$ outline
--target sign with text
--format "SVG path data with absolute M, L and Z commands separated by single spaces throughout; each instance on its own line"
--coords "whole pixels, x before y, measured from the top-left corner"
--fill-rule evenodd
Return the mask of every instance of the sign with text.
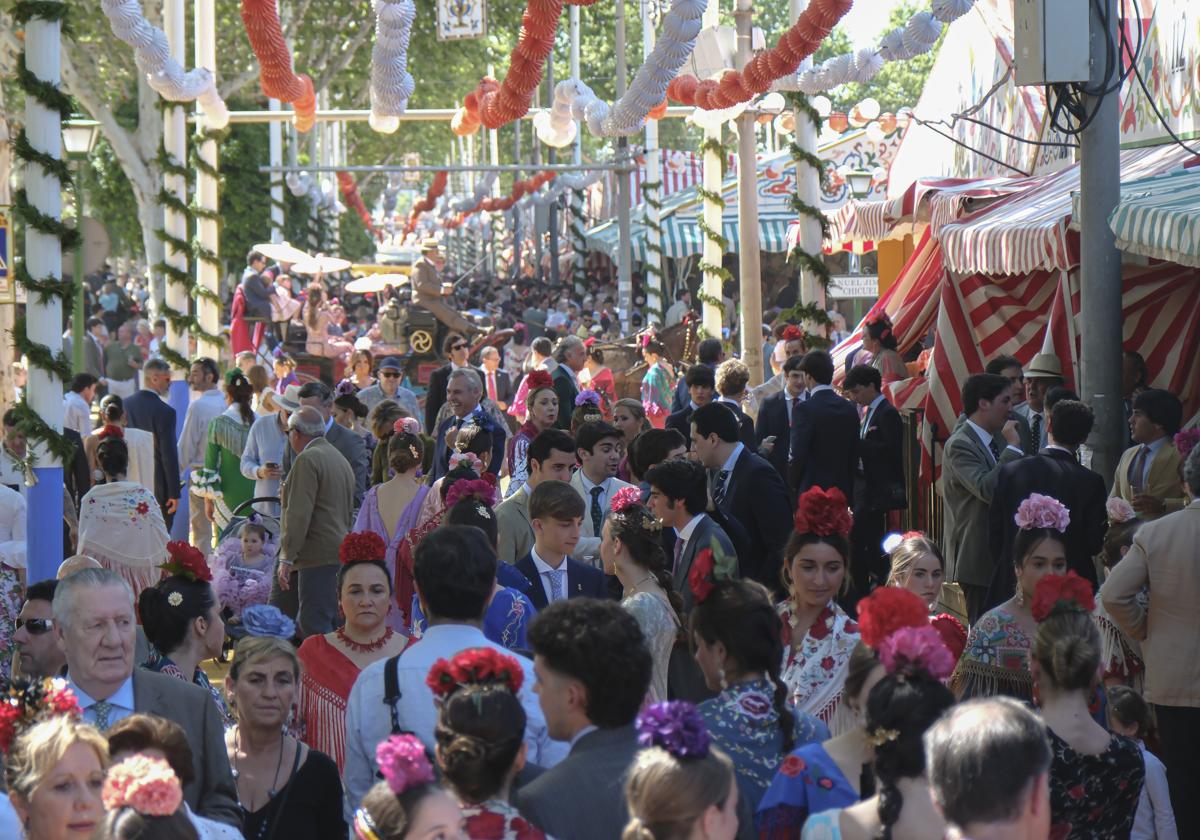
M 879 294 L 879 284 L 878 277 L 873 275 L 840 275 L 831 278 L 828 293 L 830 297 L 839 299 L 862 298 L 877 298 Z

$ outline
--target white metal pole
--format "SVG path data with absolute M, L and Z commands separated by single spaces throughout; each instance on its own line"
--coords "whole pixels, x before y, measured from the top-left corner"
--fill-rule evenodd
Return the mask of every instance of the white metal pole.
M 646 180 L 643 184 L 643 196 L 646 225 L 646 322 L 665 321 L 666 306 L 665 299 L 666 286 L 665 282 L 659 202 L 662 194 L 662 181 L 657 120 L 647 119 L 645 127 Z M 656 34 L 656 0 L 642 0 L 641 7 L 643 31 L 643 50 L 644 60 L 648 60 L 655 44 Z
M 200 211 L 196 219 L 196 236 L 201 249 L 195 262 L 195 273 L 200 294 L 196 296 L 196 308 L 199 324 L 204 333 L 219 337 L 221 313 L 220 302 L 219 229 L 217 220 L 206 215 L 219 212 L 218 178 L 205 168 L 218 166 L 218 151 L 215 139 L 207 137 L 200 142 L 197 158 L 208 166 L 196 168 L 196 202 Z M 195 0 L 194 12 L 195 66 L 209 69 L 216 77 L 215 34 L 215 0 Z M 216 359 L 220 357 L 221 343 L 201 336 L 198 348 L 201 355 Z M 206 121 L 199 119 L 197 129 L 203 134 L 207 129 Z
M 794 171 L 800 199 L 812 207 L 820 207 L 820 173 L 806 162 L 799 160 L 795 162 Z M 818 150 L 818 137 L 817 126 L 803 110 L 797 110 L 793 112 L 795 141 L 798 148 L 814 156 Z M 802 252 L 819 258 L 822 253 L 822 234 L 820 222 L 802 214 L 799 218 L 800 232 L 798 247 Z M 804 267 L 799 278 L 799 298 L 802 304 L 817 303 L 822 309 L 827 308 L 825 290 L 813 272 Z M 789 0 L 790 19 L 795 22 L 809 5 L 809 0 Z M 799 73 L 813 66 L 811 56 L 800 65 Z
M 623 330 L 626 335 L 631 332 L 633 299 L 632 290 L 631 215 L 631 177 L 623 172 L 616 180 L 618 228 L 619 237 L 618 250 L 618 302 Z M 624 0 L 617 0 L 615 9 L 616 93 L 618 99 L 627 92 L 626 28 Z M 618 157 L 623 158 L 628 154 L 628 139 L 622 136 L 618 141 Z
M 271 241 L 275 243 L 283 242 L 285 221 L 284 210 L 284 176 L 280 173 L 272 173 L 270 183 L 271 215 Z M 282 123 L 274 120 L 269 126 L 269 158 L 272 166 L 281 166 L 283 158 Z M 271 111 L 280 111 L 280 102 L 276 99 L 269 99 L 269 107 Z
M 185 108 L 180 104 L 164 109 L 164 147 L 167 155 L 176 165 L 183 166 L 186 162 L 187 129 Z M 163 0 L 163 24 L 171 55 L 182 65 L 186 64 L 185 49 L 185 29 L 186 15 L 183 0 Z M 173 239 L 186 241 L 188 236 L 186 216 L 168 206 L 164 208 L 164 231 Z M 182 283 L 173 282 L 167 277 L 165 297 L 167 306 L 184 315 L 189 312 L 189 301 L 186 288 Z M 167 344 L 172 351 L 184 357 L 189 356 L 189 337 L 187 329 L 178 329 L 168 321 L 167 330 Z M 163 173 L 164 191 L 186 205 L 188 198 L 185 176 Z M 165 246 L 165 263 L 177 271 L 186 273 L 188 269 L 188 254 L 167 242 Z M 181 392 L 184 411 L 180 412 L 177 405 L 177 422 L 181 424 L 187 403 L 187 392 L 185 384 Z M 182 385 L 186 371 L 175 369 L 172 377 Z M 172 403 L 177 401 L 173 392 Z
M 63 515 L 62 464 L 41 442 L 30 441 L 31 453 L 37 462 L 34 472 L 36 484 L 28 489 L 27 535 L 28 582 L 54 577 L 62 550 L 61 524 Z M 60 82 L 61 23 L 36 16 L 25 25 L 25 68 L 38 80 L 58 87 Z M 30 293 L 27 302 L 26 335 L 33 342 L 44 346 L 56 357 L 62 352 L 62 299 L 52 295 L 41 301 L 40 296 Z M 36 365 L 30 365 L 26 392 L 28 405 L 51 429 L 62 433 L 64 388 L 62 380 Z M 28 140 L 34 149 L 61 161 L 61 128 L 59 112 L 46 108 L 35 96 L 25 96 L 25 127 Z M 59 237 L 25 226 L 25 266 L 33 279 L 62 278 L 62 251 Z M 29 202 L 39 212 L 57 221 L 62 217 L 61 184 L 56 176 L 34 161 L 24 166 L 24 184 Z
M 760 241 L 758 224 L 757 165 L 754 113 L 746 111 L 738 119 L 738 194 L 740 325 L 741 355 L 750 372 L 750 385 L 759 385 L 763 380 L 763 356 L 761 350 L 762 297 Z M 752 0 L 737 0 L 735 15 L 737 38 L 736 67 L 743 70 L 752 57 Z
M 722 337 L 723 318 L 721 310 L 715 303 L 722 300 L 723 282 L 718 269 L 722 266 L 723 252 L 720 244 L 704 237 L 701 261 L 709 268 L 703 272 L 702 327 L 707 336 Z M 705 145 L 702 180 L 705 191 L 716 196 L 721 196 L 723 184 L 723 153 L 713 146 L 720 143 L 722 136 L 722 127 L 705 129 Z M 705 198 L 702 207 L 702 217 L 708 228 L 720 234 L 723 227 L 723 209 L 718 202 Z M 719 25 L 719 0 L 709 0 L 702 19 L 702 26 L 706 29 Z

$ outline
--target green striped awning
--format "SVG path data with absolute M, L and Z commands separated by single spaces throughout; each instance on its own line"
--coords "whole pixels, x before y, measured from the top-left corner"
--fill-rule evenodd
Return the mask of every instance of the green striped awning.
M 701 254 L 703 250 L 703 236 L 694 217 L 670 216 L 662 220 L 663 236 L 663 252 L 665 256 L 677 259 Z M 786 252 L 788 248 L 786 238 L 788 226 L 792 220 L 791 216 L 760 218 L 759 227 L 760 250 L 764 252 Z M 617 258 L 618 232 L 616 220 L 611 220 L 588 230 L 586 236 L 588 247 L 601 251 L 613 259 Z M 631 224 L 632 254 L 635 261 L 646 262 L 647 228 L 636 219 Z M 730 243 L 726 253 L 737 253 L 740 248 L 739 226 L 736 218 L 724 218 L 722 234 Z
M 1141 179 L 1122 185 L 1119 203 L 1109 219 L 1118 247 L 1127 252 L 1193 267 L 1200 267 L 1200 168 Z

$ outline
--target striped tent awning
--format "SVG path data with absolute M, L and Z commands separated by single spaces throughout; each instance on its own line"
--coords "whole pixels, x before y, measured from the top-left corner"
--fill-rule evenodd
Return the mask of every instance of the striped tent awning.
M 1193 267 L 1200 267 L 1200 170 L 1193 169 L 1133 181 L 1122 185 L 1119 203 L 1108 219 L 1119 248 L 1130 253 Z M 1079 199 L 1077 193 L 1075 197 L 1077 216 Z
M 662 246 L 665 257 L 677 259 L 698 255 L 703 251 L 703 236 L 694 218 L 673 215 L 662 220 L 663 238 Z M 759 226 L 760 251 L 770 253 L 787 252 L 787 228 L 793 217 L 760 217 Z M 619 241 L 617 220 L 611 220 L 589 230 L 586 235 L 587 245 L 616 260 Z M 646 227 L 639 218 L 631 220 L 631 251 L 634 261 L 646 262 Z M 736 218 L 725 217 L 722 234 L 729 242 L 727 253 L 738 253 L 740 246 L 739 226 Z

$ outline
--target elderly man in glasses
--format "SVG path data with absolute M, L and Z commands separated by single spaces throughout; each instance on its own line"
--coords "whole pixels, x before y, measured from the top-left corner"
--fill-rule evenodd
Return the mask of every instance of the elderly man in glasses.
M 53 629 L 52 601 L 58 580 L 41 580 L 29 586 L 26 592 L 26 598 L 17 617 L 13 639 L 19 659 L 19 675 L 32 679 L 61 676 L 66 664 L 65 654 L 58 645 Z
M 378 383 L 358 391 L 357 398 L 370 410 L 384 400 L 391 400 L 397 403 L 413 417 L 420 417 L 420 409 L 417 398 L 413 392 L 401 384 L 404 373 L 402 366 L 398 358 L 390 356 L 383 359 L 378 366 Z

